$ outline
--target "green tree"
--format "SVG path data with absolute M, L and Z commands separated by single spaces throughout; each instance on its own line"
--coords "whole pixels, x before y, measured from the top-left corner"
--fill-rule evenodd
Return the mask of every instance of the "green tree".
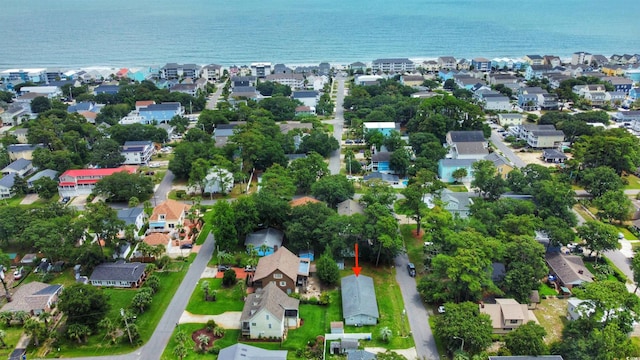
M 621 190 L 623 186 L 622 180 L 612 167 L 604 166 L 598 166 L 600 167 L 586 169 L 581 173 L 580 182 L 586 191 L 591 194 L 594 198 L 598 198 L 608 191 L 614 191 Z
M 211 163 L 207 160 L 202 158 L 198 158 L 192 163 L 188 181 L 189 185 L 194 187 L 198 187 L 201 195 L 203 195 L 207 184 L 207 176 L 211 168 Z
M 284 96 L 277 95 L 270 98 L 266 98 L 261 100 L 258 104 L 259 107 L 268 111 L 273 115 L 274 120 L 279 121 L 283 121 L 290 120 L 294 119 L 295 115 L 295 108 L 299 106 L 300 102 Z
M 233 251 L 237 244 L 237 240 L 238 236 L 236 228 L 234 225 L 235 221 L 235 216 L 233 207 L 226 201 L 221 200 L 215 203 L 212 209 L 214 215 L 212 223 L 212 232 L 216 241 L 218 248 L 227 251 Z
M 299 147 L 298 152 L 303 153 L 315 152 L 319 154 L 323 157 L 328 157 L 331 153 L 339 148 L 339 143 L 337 139 L 331 135 L 319 130 L 313 129 L 309 135 L 303 137 Z
M 24 196 L 28 191 L 28 184 L 25 178 L 15 173 L 14 178 L 14 183 L 11 188 L 11 191 L 17 195 L 15 196 Z
M 544 337 L 547 334 L 545 329 L 541 326 L 532 321 L 529 322 L 518 327 L 505 336 L 505 343 L 512 355 L 520 355 L 539 356 L 548 354 L 548 349 L 544 341 Z
M 457 303 L 445 303 L 446 312 L 440 316 L 436 317 L 434 332 L 442 341 L 449 353 L 459 349 L 461 345 L 461 339 L 464 339 L 464 345 L 463 349 L 472 354 L 481 352 L 491 344 L 492 325 L 490 317 L 486 314 L 480 314 L 478 304 L 470 302 Z
M 452 172 L 452 176 L 458 184 L 459 183 L 460 183 L 462 179 L 468 176 L 468 171 L 464 168 L 458 168 Z
M 299 193 L 309 193 L 312 185 L 319 179 L 326 175 L 330 174 L 327 164 L 319 153 L 312 152 L 305 157 L 293 160 L 289 166 L 289 170 L 290 170 Z
M 364 192 L 360 198 L 360 202 L 365 205 L 365 207 L 375 204 L 379 204 L 384 206 L 390 208 L 396 200 L 396 195 L 395 191 L 390 184 L 386 182 L 379 179 L 375 179 L 367 182 L 364 186 Z
M 234 223 L 238 237 L 238 239 L 244 241 L 246 235 L 254 231 L 258 226 L 260 219 L 254 196 L 242 196 L 232 203 L 232 207 L 235 215 L 235 219 Z
M 401 138 L 401 136 L 399 132 L 395 130 L 393 130 L 385 137 L 384 142 L 384 144 L 388 151 L 392 152 L 406 145 L 406 143 Z
M 115 245 L 117 236 L 120 231 L 125 225 L 125 221 L 118 218 L 118 212 L 102 201 L 93 203 L 88 203 L 86 206 L 85 218 L 91 229 L 97 235 L 99 239 L 103 240 L 107 246 L 111 246 Z
M 337 284 L 340 276 L 339 269 L 332 255 L 328 250 L 317 260 L 317 268 L 318 276 L 321 282 L 328 286 L 332 286 Z
M 237 280 L 235 271 L 231 269 L 224 271 L 223 279 L 222 282 L 225 287 L 230 287 L 234 285 L 238 282 Z
M 43 338 L 46 332 L 45 324 L 32 317 L 25 321 L 24 326 L 25 333 L 30 336 L 34 341 L 34 346 L 39 347 L 40 342 Z
M 47 177 L 43 177 L 33 182 L 33 188 L 41 199 L 50 200 L 57 192 L 58 182 L 54 180 Z
M 92 148 L 90 162 L 102 168 L 114 168 L 120 165 L 125 161 L 125 157 L 121 153 L 120 145 L 114 140 L 108 138 L 104 138 L 97 141 Z
M 497 170 L 495 166 L 491 161 L 485 160 L 481 160 L 473 163 L 472 167 L 473 169 L 474 178 L 471 183 L 471 185 L 483 197 L 495 200 L 503 193 L 506 191 L 506 184 L 499 174 L 497 174 Z
M 31 102 L 31 111 L 38 114 L 44 112 L 51 109 L 52 108 L 52 104 L 50 99 L 45 96 L 39 96 L 34 98 Z
M 285 224 L 285 233 L 287 240 L 287 248 L 296 253 L 301 250 L 308 250 L 313 249 L 320 253 L 325 249 L 314 240 L 321 236 L 321 229 L 325 221 L 336 212 L 321 203 L 307 203 L 303 205 L 292 207 L 289 217 Z
M 91 285 L 81 284 L 77 283 L 64 288 L 60 296 L 58 305 L 59 309 L 67 315 L 67 323 L 74 324 L 84 325 L 88 327 L 95 327 L 100 320 L 106 316 L 110 306 L 107 295 L 102 290 Z
M 625 194 L 623 190 L 610 190 L 601 195 L 601 196 L 593 201 L 593 203 L 598 209 L 598 217 L 611 221 L 616 220 L 621 224 L 625 221 L 629 219 L 632 206 L 632 202 Z
M 311 190 L 313 196 L 327 203 L 329 207 L 336 208 L 337 204 L 352 197 L 355 192 L 352 182 L 343 175 L 330 175 L 322 178 L 312 185 Z
M 586 245 L 592 252 L 596 251 L 596 262 L 601 252 L 616 249 L 618 244 L 617 237 L 618 232 L 616 227 L 612 225 L 606 224 L 596 221 L 588 221 L 577 228 L 578 236 L 584 240 Z
M 172 354 L 181 360 L 183 359 L 188 355 L 188 351 L 186 347 L 183 343 L 179 343 L 173 348 L 172 353 Z
M 131 301 L 131 307 L 134 308 L 141 314 L 150 306 L 153 299 L 152 289 L 145 287 L 139 289 L 133 297 Z
M 393 333 L 391 329 L 388 327 L 386 326 L 380 329 L 380 337 L 382 341 L 387 343 L 391 340 Z
M 131 174 L 126 171 L 121 171 L 105 177 L 97 182 L 93 192 L 113 201 L 127 201 L 132 197 L 145 200 L 150 198 L 153 193 L 153 181 L 148 177 L 138 174 Z
M 590 300 L 580 305 L 585 307 L 585 315 L 591 322 L 593 326 L 598 327 L 613 323 L 625 333 L 632 332 L 634 322 L 640 318 L 640 299 L 635 295 L 626 290 L 625 284 L 614 280 L 607 280 L 584 284 L 583 288 L 575 290 L 576 295 L 582 299 Z
M 640 257 L 637 252 L 635 252 L 633 257 L 631 260 L 631 268 L 633 272 L 633 280 L 636 285 L 635 289 L 634 290 L 634 295 L 637 291 L 640 284 Z
M 544 277 L 547 272 L 547 267 L 544 258 L 545 250 L 543 246 L 528 236 L 519 236 L 506 245 L 505 251 L 506 257 L 505 265 L 506 271 L 504 281 L 505 291 L 521 303 L 527 303 L 530 295 L 531 291 L 539 287 L 540 279 Z
M 594 168 L 602 166 L 607 166 L 613 169 L 618 174 L 622 174 L 622 172 L 633 173 L 640 164 L 640 144 L 639 140 L 624 129 L 609 129 L 593 136 L 582 136 L 574 145 L 574 158 L 580 162 L 587 168 Z
M 67 328 L 67 335 L 70 339 L 75 340 L 80 344 L 86 341 L 86 339 L 91 333 L 91 329 L 89 326 L 78 323 L 71 323 Z
M 392 152 L 389 161 L 389 165 L 390 169 L 394 171 L 397 174 L 404 177 L 407 173 L 411 164 L 411 157 L 408 151 L 404 148 L 399 148 Z

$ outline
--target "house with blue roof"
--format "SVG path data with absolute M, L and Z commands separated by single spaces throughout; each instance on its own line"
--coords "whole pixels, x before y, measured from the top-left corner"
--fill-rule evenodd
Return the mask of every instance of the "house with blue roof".
M 638 87 L 632 87 L 629 92 L 629 96 L 632 100 L 636 100 L 640 98 L 640 88 Z
M 15 174 L 19 176 L 23 177 L 33 170 L 32 160 L 23 159 L 21 158 L 14 161 L 1 170 L 2 175 Z
M 32 176 L 27 180 L 27 184 L 30 189 L 34 186 L 34 182 L 42 178 L 46 177 L 50 179 L 58 181 L 57 180 L 57 176 L 58 172 L 54 170 L 50 169 L 45 169 L 43 170 L 38 172 Z
M 16 174 L 12 173 L 11 174 L 4 176 L 0 179 L 0 198 L 3 199 L 10 198 L 14 196 L 15 194 L 12 190 L 12 188 L 14 184 Z
M 95 95 L 104 94 L 115 95 L 118 93 L 119 89 L 119 85 L 100 85 L 94 89 L 93 94 Z
M 148 124 L 155 122 L 159 123 L 166 122 L 170 121 L 174 116 L 180 116 L 184 115 L 184 110 L 179 102 L 166 102 L 168 103 L 152 104 L 147 106 L 139 109 L 139 115 L 143 123 Z

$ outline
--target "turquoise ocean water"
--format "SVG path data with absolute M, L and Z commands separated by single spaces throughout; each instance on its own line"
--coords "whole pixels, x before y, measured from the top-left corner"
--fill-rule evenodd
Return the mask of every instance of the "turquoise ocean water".
M 462 57 L 520 57 L 526 54 L 551 54 L 566 57 L 577 50 L 608 55 L 615 53 L 640 53 L 640 1 L 555 0 L 512 1 L 504 0 L 324 0 L 235 0 L 0 0 L 0 68 L 16 67 L 128 66 L 159 64 L 170 62 L 218 63 L 228 65 L 264 61 L 300 64 L 321 62 L 344 63 L 387 57 L 431 58 L 443 55 Z

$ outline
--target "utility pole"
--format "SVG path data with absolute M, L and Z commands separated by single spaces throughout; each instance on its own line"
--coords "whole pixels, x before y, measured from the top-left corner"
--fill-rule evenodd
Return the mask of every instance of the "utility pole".
M 121 308 L 120 311 L 120 313 L 124 320 L 126 329 L 127 329 L 128 336 L 131 344 L 133 343 L 130 331 L 128 324 L 127 319 L 125 312 L 123 308 Z

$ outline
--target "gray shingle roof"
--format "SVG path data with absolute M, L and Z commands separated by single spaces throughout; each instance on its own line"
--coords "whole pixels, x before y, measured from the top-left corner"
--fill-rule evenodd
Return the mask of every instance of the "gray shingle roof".
M 21 158 L 14 161 L 5 167 L 3 170 L 11 170 L 18 171 L 22 170 L 26 168 L 32 163 L 31 160 L 23 159 L 25 158 Z
M 297 310 L 299 306 L 299 300 L 294 298 L 290 297 L 280 289 L 278 287 L 275 282 L 270 282 L 267 286 L 261 289 L 257 289 L 254 293 L 248 295 L 241 315 L 241 321 L 249 321 L 258 312 L 265 309 L 277 319 L 281 321 L 284 320 L 285 310 Z
M 8 152 L 15 152 L 32 151 L 38 148 L 43 148 L 45 147 L 41 144 L 33 144 L 35 145 L 29 144 L 12 144 L 7 147 Z
M 220 350 L 218 356 L 218 360 L 286 360 L 288 351 L 286 350 L 268 350 L 245 344 L 239 343 Z
M 11 173 L 7 175 L 6 175 L 1 178 L 0 179 L 0 187 L 6 188 L 10 189 L 14 184 L 16 174 L 15 173 Z
M 546 255 L 546 261 L 552 272 L 555 273 L 561 282 L 566 285 L 578 285 L 584 282 L 593 282 L 593 276 L 585 266 L 584 263 L 580 257 L 575 255 L 565 255 L 558 253 L 550 253 Z
M 135 282 L 139 280 L 145 271 L 145 264 L 137 262 L 131 263 L 106 263 L 96 266 L 90 277 L 90 281 L 118 281 Z
M 486 142 L 484 135 L 482 131 L 450 131 L 449 134 L 452 142 L 458 143 L 459 142 Z
M 275 246 L 279 247 L 282 245 L 284 234 L 282 231 L 272 228 L 267 228 L 252 233 L 247 235 L 244 244 L 246 246 L 250 244 L 254 246 L 257 250 L 262 244 L 266 245 L 271 248 Z
M 358 315 L 365 315 L 377 318 L 379 317 L 378 307 L 375 295 L 375 290 L 372 278 L 364 275 L 355 276 L 355 274 L 341 278 L 341 287 L 343 314 L 344 319 L 345 318 Z
M 51 179 L 56 179 L 58 172 L 54 170 L 50 169 L 45 169 L 43 170 L 38 172 L 28 179 L 28 182 L 31 183 L 44 177 L 47 177 Z
M 137 218 L 143 211 L 143 209 L 138 207 L 134 207 L 136 208 L 127 208 L 119 210 L 117 215 L 119 219 L 125 221 L 126 225 L 135 224 L 135 222 Z
M 396 175 L 389 174 L 377 172 L 373 172 L 369 174 L 364 176 L 362 180 L 367 181 L 375 179 L 379 179 L 388 182 L 398 182 L 400 178 Z

